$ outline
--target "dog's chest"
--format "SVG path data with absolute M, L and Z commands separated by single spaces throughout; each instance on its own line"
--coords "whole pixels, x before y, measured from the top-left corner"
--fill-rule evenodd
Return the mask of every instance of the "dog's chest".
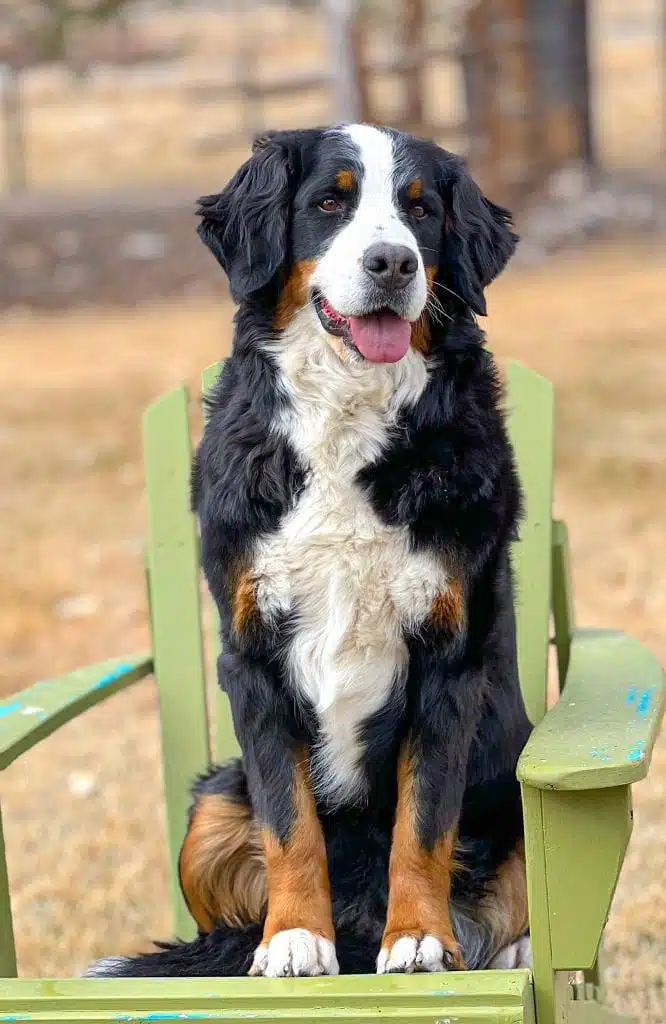
M 432 554 L 413 552 L 407 529 L 383 525 L 355 480 L 357 473 L 386 445 L 392 419 L 386 393 L 380 387 L 376 393 L 351 396 L 329 408 L 303 402 L 288 426 L 294 444 L 310 469 L 305 489 L 276 534 L 262 541 L 255 561 L 258 607 L 265 617 L 288 611 L 294 624 L 286 654 L 291 684 L 309 700 L 318 715 L 321 737 L 315 765 L 317 785 L 331 797 L 343 799 L 358 793 L 364 783 L 359 763 L 362 752 L 362 723 L 386 704 L 396 686 L 402 685 L 407 664 L 406 631 L 419 625 L 429 613 L 436 595 L 448 586 L 444 563 Z

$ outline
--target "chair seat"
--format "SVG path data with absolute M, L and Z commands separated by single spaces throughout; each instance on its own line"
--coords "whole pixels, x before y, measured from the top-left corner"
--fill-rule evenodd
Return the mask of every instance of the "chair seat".
M 535 1017 L 531 972 L 527 970 L 511 970 L 403 976 L 397 975 L 275 980 L 259 979 L 29 980 L 0 981 L 0 1023 L 19 1021 L 46 1024 L 85 1022 L 89 1024 L 144 1024 L 161 1021 L 251 1021 L 255 1024 L 276 1021 L 331 1024 L 343 1021 L 359 1024 L 376 1020 L 404 1024 L 442 1024 L 470 1022 L 477 1024 L 533 1024 Z

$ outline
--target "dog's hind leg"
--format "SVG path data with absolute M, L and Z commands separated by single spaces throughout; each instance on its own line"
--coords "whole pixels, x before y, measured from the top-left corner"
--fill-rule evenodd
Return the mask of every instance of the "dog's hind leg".
M 531 966 L 531 947 L 528 930 L 527 888 L 525 866 L 524 843 L 521 838 L 503 862 L 499 866 L 494 876 L 487 884 L 485 894 L 479 899 L 463 898 L 453 903 L 452 916 L 455 933 L 469 967 L 473 969 L 502 969 Z
M 240 927 L 260 922 L 264 918 L 267 899 L 266 864 L 260 829 L 254 818 L 241 761 L 233 761 L 213 769 L 196 783 L 187 833 L 180 852 L 179 865 L 180 884 L 188 907 L 201 932 L 210 932 L 218 924 Z
M 528 908 L 524 842 L 521 838 L 514 849 L 500 866 L 495 880 L 491 885 L 484 910 L 491 927 L 491 933 L 495 946 L 488 964 L 490 969 L 501 969 L 532 966 L 531 944 L 528 931 Z

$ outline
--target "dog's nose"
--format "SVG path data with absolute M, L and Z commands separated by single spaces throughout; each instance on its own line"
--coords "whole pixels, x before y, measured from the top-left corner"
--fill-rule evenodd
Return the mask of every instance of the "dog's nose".
M 414 252 L 407 246 L 379 242 L 370 246 L 365 252 L 363 258 L 363 267 L 367 274 L 378 284 L 388 291 L 394 291 L 404 288 L 414 277 L 418 268 L 418 259 Z

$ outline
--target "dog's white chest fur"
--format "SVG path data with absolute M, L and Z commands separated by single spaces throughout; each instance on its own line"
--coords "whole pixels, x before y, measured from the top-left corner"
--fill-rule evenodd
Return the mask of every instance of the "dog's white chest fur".
M 277 533 L 263 540 L 255 554 L 259 612 L 268 617 L 279 611 L 289 611 L 295 618 L 295 631 L 286 653 L 291 681 L 311 702 L 319 719 L 322 740 L 314 761 L 315 785 L 333 801 L 362 796 L 363 780 L 359 762 L 362 751 L 361 724 L 386 703 L 394 686 L 402 682 L 408 661 L 404 630 L 418 625 L 429 613 L 435 596 L 448 586 L 444 563 L 429 554 L 412 552 L 407 529 L 384 526 L 355 481 L 358 471 L 384 448 L 399 404 L 416 400 L 426 383 L 425 365 L 420 355 L 411 351 L 399 365 L 376 367 L 343 365 L 325 345 L 313 355 L 310 342 L 308 355 L 300 357 L 296 346 L 284 350 L 280 360 L 294 407 L 281 427 L 310 471 L 305 489 Z

